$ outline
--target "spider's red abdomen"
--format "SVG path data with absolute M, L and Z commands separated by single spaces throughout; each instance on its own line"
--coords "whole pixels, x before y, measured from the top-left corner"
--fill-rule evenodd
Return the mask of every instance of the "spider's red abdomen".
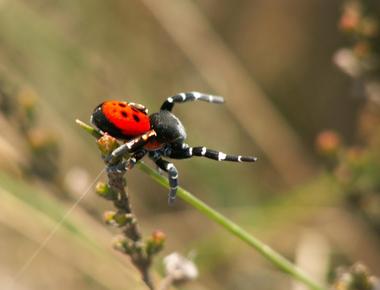
M 117 138 L 128 139 L 141 135 L 150 130 L 150 121 L 145 109 L 141 109 L 137 104 L 111 100 L 104 102 L 96 108 L 93 114 L 93 121 L 96 126 L 103 131 Z

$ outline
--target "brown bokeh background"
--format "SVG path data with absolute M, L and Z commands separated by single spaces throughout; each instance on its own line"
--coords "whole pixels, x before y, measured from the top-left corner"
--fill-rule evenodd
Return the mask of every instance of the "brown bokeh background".
M 307 268 L 317 264 L 325 282 L 336 266 L 361 260 L 380 274 L 378 237 L 366 222 L 354 215 L 342 203 L 342 193 L 323 170 L 324 164 L 315 152 L 314 137 L 325 128 L 337 130 L 348 145 L 361 141 L 357 131 L 358 114 L 366 100 L 356 93 L 355 83 L 331 63 L 334 52 L 346 43 L 337 26 L 343 1 L 260 0 L 220 1 L 212 0 L 200 1 L 150 0 L 136 1 L 64 0 L 1 0 L 0 5 L 0 70 L 3 89 L 13 106 L 9 113 L 0 116 L 0 195 L 3 199 L 0 203 L 0 283 L 6 284 L 38 246 L 58 219 L 102 169 L 103 164 L 93 140 L 75 125 L 75 118 L 88 121 L 93 108 L 105 98 L 123 99 L 144 104 L 154 113 L 166 97 L 185 91 L 201 91 L 225 96 L 226 104 L 222 106 L 199 103 L 177 105 L 175 111 L 187 128 L 189 144 L 206 146 L 226 152 L 259 156 L 256 164 L 221 163 L 200 159 L 177 161 L 182 186 L 239 223 L 287 257 Z M 159 227 L 168 237 L 164 254 L 176 251 L 186 254 L 194 250 L 201 277 L 180 289 L 296 289 L 288 277 L 275 269 L 253 251 L 178 199 L 174 207 L 167 207 L 166 191 L 137 169 L 128 174 L 128 185 L 134 207 L 145 234 Z M 129 263 L 127 258 L 112 251 L 110 239 L 117 231 L 105 227 L 101 222 L 101 214 L 111 205 L 91 193 L 18 281 L 17 289 L 144 289 L 137 272 Z M 33 103 L 33 126 L 43 132 L 30 142 L 30 131 L 20 127 L 18 110 L 29 100 Z M 41 160 L 33 144 L 42 140 L 53 140 L 54 148 Z M 159 258 L 154 268 L 158 280 L 163 268 Z

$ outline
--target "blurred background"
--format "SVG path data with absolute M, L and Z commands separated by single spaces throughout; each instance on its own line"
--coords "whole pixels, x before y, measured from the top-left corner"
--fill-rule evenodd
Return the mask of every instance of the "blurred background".
M 84 192 L 104 166 L 94 140 L 74 123 L 76 118 L 88 122 L 93 109 L 104 100 L 111 98 L 144 104 L 154 113 L 166 97 L 185 91 L 198 91 L 225 96 L 226 104 L 189 103 L 175 106 L 175 113 L 186 125 L 189 145 L 204 145 L 224 152 L 258 156 L 256 164 L 221 163 L 199 158 L 174 162 L 180 173 L 180 185 L 226 215 L 307 271 L 321 283 L 333 283 L 338 267 L 361 261 L 376 275 L 380 275 L 380 167 L 379 158 L 380 50 L 378 13 L 380 8 L 378 1 L 323 1 L 205 0 L 201 1 L 149 0 L 136 1 L 64 0 L 0 0 L 0 285 L 4 285 L 23 265 L 74 201 Z M 180 200 L 172 208 L 167 205 L 166 191 L 137 169 L 128 173 L 127 178 L 133 206 L 145 235 L 159 228 L 168 235 L 164 253 L 157 258 L 153 270 L 158 280 L 163 271 L 161 258 L 174 251 L 193 255 L 200 272 L 199 278 L 179 289 L 304 289 L 273 267 L 260 256 Z M 104 225 L 100 216 L 112 206 L 91 192 L 18 280 L 15 289 L 146 289 L 128 258 L 112 250 L 111 239 L 118 231 Z

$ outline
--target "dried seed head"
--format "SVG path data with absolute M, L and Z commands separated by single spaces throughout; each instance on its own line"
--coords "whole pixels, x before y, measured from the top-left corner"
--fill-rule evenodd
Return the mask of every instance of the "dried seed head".
M 167 275 L 171 277 L 176 283 L 183 282 L 193 280 L 198 277 L 198 270 L 195 264 L 189 259 L 177 253 L 172 253 L 164 258 L 164 264 Z

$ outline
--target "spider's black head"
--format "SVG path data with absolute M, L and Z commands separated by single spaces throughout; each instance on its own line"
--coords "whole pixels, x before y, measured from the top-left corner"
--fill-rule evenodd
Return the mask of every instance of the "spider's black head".
M 157 141 L 163 144 L 172 143 L 182 143 L 186 138 L 186 134 L 185 129 L 181 122 L 175 115 L 170 112 L 166 110 L 161 110 L 160 112 L 150 115 L 151 128 L 156 132 L 157 136 Z

